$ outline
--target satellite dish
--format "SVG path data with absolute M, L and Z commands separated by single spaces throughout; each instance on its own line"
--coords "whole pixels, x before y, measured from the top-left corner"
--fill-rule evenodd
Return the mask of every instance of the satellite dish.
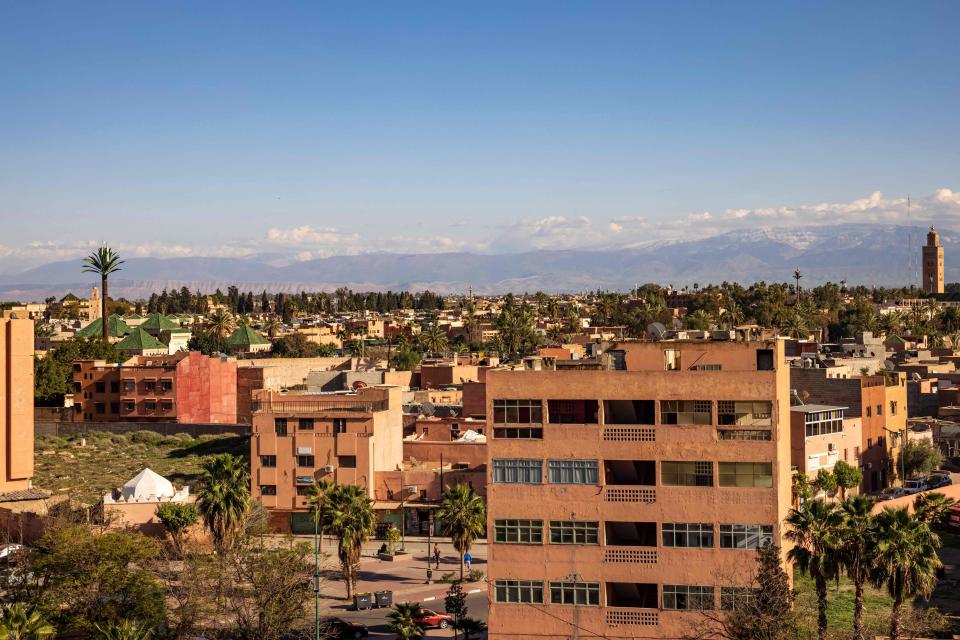
M 648 335 L 654 340 L 661 340 L 666 333 L 666 328 L 661 322 L 655 322 L 648 325 L 647 330 Z
M 429 402 L 425 402 L 421 404 L 421 413 L 425 416 L 429 417 L 434 415 L 436 410 L 435 406 Z
M 883 364 L 884 369 L 888 371 L 893 371 L 895 368 L 895 364 L 892 360 L 888 359 L 886 359 Z
M 352 389 L 357 390 L 365 388 L 368 386 L 365 382 L 361 380 L 357 380 L 352 383 Z

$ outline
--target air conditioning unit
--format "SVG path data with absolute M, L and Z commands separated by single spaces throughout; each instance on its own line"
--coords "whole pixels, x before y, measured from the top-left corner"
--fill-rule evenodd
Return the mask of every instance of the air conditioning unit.
M 312 448 L 310 447 L 298 447 L 297 451 L 297 455 L 312 455 Z
M 330 473 L 334 472 L 334 466 L 332 465 L 326 465 L 322 467 L 322 471 L 325 473 Z
M 404 491 L 407 493 L 412 494 L 417 494 L 419 493 L 419 489 L 417 485 L 412 485 L 404 487 Z

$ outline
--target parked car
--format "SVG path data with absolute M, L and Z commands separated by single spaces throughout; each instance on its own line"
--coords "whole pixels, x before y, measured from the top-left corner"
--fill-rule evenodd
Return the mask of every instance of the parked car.
M 915 478 L 906 480 L 903 484 L 903 487 L 908 495 L 916 494 L 925 490 L 928 488 L 926 478 Z
M 889 487 L 882 490 L 877 496 L 877 501 L 885 501 L 910 495 L 903 487 Z
M 419 612 L 419 620 L 422 625 L 427 628 L 433 628 L 446 629 L 453 621 L 452 616 L 434 611 L 426 608 L 421 608 Z
M 931 475 L 927 480 L 928 488 L 933 489 L 947 486 L 952 484 L 952 479 L 948 473 L 937 473 Z
M 336 617 L 331 617 L 321 620 L 321 630 L 328 635 L 324 637 L 333 637 L 341 639 L 353 639 L 367 637 L 369 633 L 367 626 L 361 623 L 352 622 Z

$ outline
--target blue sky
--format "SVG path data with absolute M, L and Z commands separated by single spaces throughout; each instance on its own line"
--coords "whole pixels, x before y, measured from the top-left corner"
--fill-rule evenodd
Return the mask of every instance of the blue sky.
M 130 255 L 240 255 L 271 251 L 301 257 L 368 251 L 517 250 L 546 247 L 626 246 L 655 240 L 703 236 L 759 223 L 785 226 L 848 220 L 903 221 L 907 192 L 915 198 L 914 218 L 949 226 L 960 220 L 958 123 L 960 3 L 952 2 L 705 2 L 264 3 L 2 2 L 0 13 L 0 270 L 76 255 L 95 242 L 109 241 Z

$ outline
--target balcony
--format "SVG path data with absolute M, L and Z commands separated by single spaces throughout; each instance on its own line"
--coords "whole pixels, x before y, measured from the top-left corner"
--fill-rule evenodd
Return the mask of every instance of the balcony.
M 649 610 L 621 607 L 611 607 L 607 606 L 605 613 L 605 621 L 607 625 L 611 627 L 624 626 L 656 626 L 660 623 L 657 609 Z
M 606 487 L 604 491 L 604 501 L 609 502 L 632 503 L 656 503 L 656 488 L 644 486 L 638 487 L 614 486 L 616 487 Z
M 614 442 L 656 442 L 656 429 L 650 427 L 632 426 L 611 426 L 607 425 L 603 427 L 603 440 Z
M 349 399 L 339 398 L 299 400 L 282 399 L 276 400 L 253 400 L 252 405 L 252 411 L 257 412 L 281 414 L 308 414 L 332 411 L 343 411 L 367 413 L 386 410 L 388 406 L 388 400 L 362 401 Z
M 630 547 L 608 547 L 604 548 L 603 563 L 623 564 L 656 564 L 658 561 L 658 552 L 656 548 L 649 549 Z
M 607 624 L 611 626 L 654 626 L 659 623 L 658 600 L 658 588 L 656 584 L 642 583 L 605 583 L 607 608 L 605 614 Z

